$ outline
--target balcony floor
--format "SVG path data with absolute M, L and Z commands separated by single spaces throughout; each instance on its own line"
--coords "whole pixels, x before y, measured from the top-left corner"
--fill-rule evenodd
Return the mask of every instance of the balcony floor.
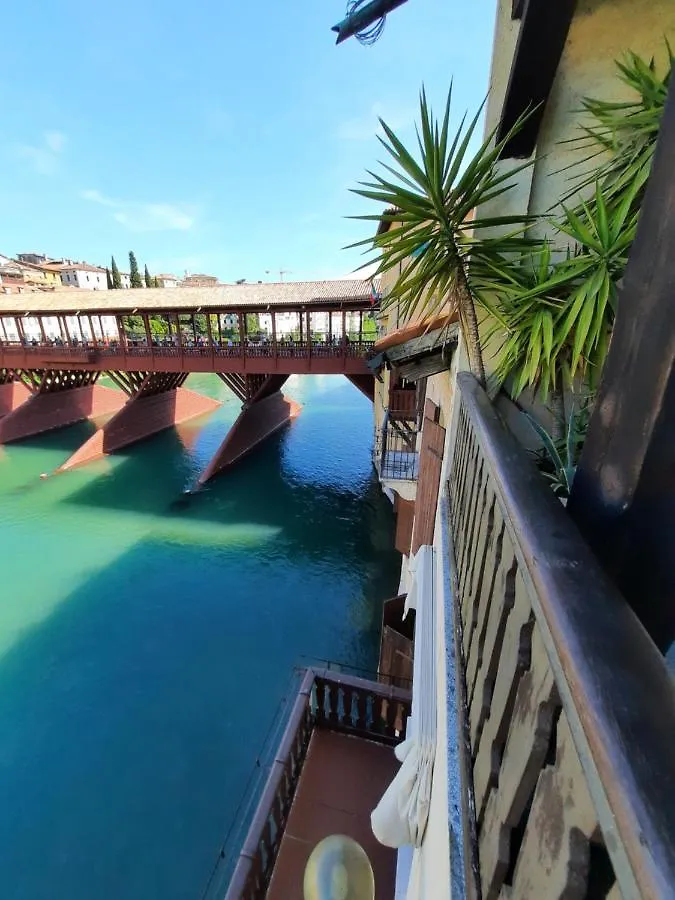
M 311 852 L 319 841 L 332 834 L 345 834 L 356 840 L 367 853 L 374 871 L 377 900 L 392 900 L 395 891 L 396 851 L 379 844 L 373 835 L 370 826 L 370 814 L 399 767 L 392 748 L 361 739 L 316 728 L 311 738 L 307 756 L 287 824 L 266 900 L 303 900 L 303 879 L 305 867 Z

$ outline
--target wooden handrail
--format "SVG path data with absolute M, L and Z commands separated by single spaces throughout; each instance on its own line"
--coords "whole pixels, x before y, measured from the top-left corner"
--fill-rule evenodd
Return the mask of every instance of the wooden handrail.
M 459 520 L 475 535 L 464 557 L 478 553 L 479 492 L 491 490 L 497 497 L 548 657 L 620 890 L 625 897 L 663 898 L 672 894 L 675 878 L 675 689 L 663 659 L 630 608 L 603 572 L 564 509 L 500 419 L 485 392 L 470 374 L 459 374 L 460 410 L 473 433 L 479 454 L 466 462 L 473 451 L 469 448 L 455 466 L 455 505 L 474 512 L 460 513 Z M 474 496 L 469 499 L 466 473 L 474 465 Z

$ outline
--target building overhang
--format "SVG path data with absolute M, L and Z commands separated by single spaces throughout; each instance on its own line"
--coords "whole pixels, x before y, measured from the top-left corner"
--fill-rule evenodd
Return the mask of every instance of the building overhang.
M 374 346 L 374 354 L 368 362 L 369 367 L 376 375 L 387 365 L 396 368 L 398 374 L 409 381 L 413 381 L 436 374 L 449 368 L 451 357 L 457 342 L 458 333 L 457 314 L 441 316 L 421 323 L 408 325 L 389 334 L 377 341 Z
M 503 140 L 521 116 L 529 114 L 521 129 L 507 142 L 502 151 L 501 158 L 527 158 L 534 152 L 546 107 L 576 7 L 576 0 L 558 0 L 554 4 L 547 0 L 521 0 L 513 4 L 513 18 L 521 18 L 520 30 L 514 55 L 496 137 L 498 141 Z

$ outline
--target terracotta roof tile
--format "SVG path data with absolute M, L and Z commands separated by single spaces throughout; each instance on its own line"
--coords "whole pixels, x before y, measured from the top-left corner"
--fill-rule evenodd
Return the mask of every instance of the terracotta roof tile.
M 171 288 L 145 288 L 126 290 L 77 290 L 77 308 L 85 312 L 107 313 L 112 312 L 123 313 L 136 308 L 147 310 L 188 310 L 200 307 L 225 309 L 238 307 L 264 309 L 269 306 L 299 306 L 346 302 L 371 301 L 371 281 L 344 279 L 331 281 L 291 282 L 251 284 L 224 284 L 213 287 L 185 287 L 179 291 Z M 72 308 L 72 300 L 66 301 L 62 291 L 57 290 L 48 296 L 44 295 L 40 298 L 40 304 L 19 311 L 42 312 L 48 314 L 55 311 L 66 312 Z M 16 307 L 0 296 L 0 312 L 17 311 Z

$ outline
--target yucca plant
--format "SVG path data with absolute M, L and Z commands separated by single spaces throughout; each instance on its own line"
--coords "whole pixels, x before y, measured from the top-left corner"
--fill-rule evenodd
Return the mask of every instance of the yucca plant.
M 397 303 L 403 319 L 428 319 L 444 313 L 457 312 L 467 348 L 471 369 L 482 384 L 486 384 L 475 307 L 478 289 L 494 266 L 503 267 L 506 259 L 523 252 L 531 243 L 524 233 L 527 216 L 480 216 L 480 208 L 511 188 L 513 178 L 529 161 L 505 174 L 496 167 L 503 147 L 523 124 L 520 120 L 502 140 L 495 142 L 495 133 L 490 133 L 471 157 L 468 150 L 482 114 L 482 106 L 467 126 L 465 115 L 454 134 L 450 134 L 451 89 L 441 121 L 435 118 L 422 89 L 416 150 L 410 152 L 383 119 L 379 120 L 385 136 L 378 138 L 394 164 L 381 163 L 383 174 L 369 173 L 373 180 L 361 183 L 353 193 L 385 205 L 385 212 L 354 218 L 390 224 L 389 229 L 351 246 L 364 246 L 375 253 L 376 276 L 402 267 L 393 287 L 383 302 L 384 308 Z M 485 228 L 501 236 L 484 238 Z
M 662 79 L 654 66 L 629 53 L 624 63 L 617 63 L 621 79 L 636 91 L 637 99 L 622 104 L 588 99 L 583 101 L 584 110 L 593 116 L 594 124 L 583 128 L 584 147 L 592 147 L 594 153 L 573 165 L 579 168 L 598 155 L 599 165 L 575 178 L 576 206 L 560 203 L 560 216 L 549 221 L 552 236 L 569 240 L 567 253 L 554 260 L 546 243 L 508 277 L 497 277 L 480 298 L 495 320 L 488 336 L 500 342 L 496 378 L 501 385 L 510 379 L 511 392 L 515 397 L 527 386 L 539 391 L 544 400 L 574 386 L 575 379 L 587 382 L 592 389 L 597 383 L 606 357 L 618 300 L 618 289 L 635 235 L 641 201 L 649 175 L 673 59 L 668 47 L 669 71 Z M 579 145 L 578 137 L 569 143 Z
M 531 414 L 525 412 L 525 415 L 541 442 L 541 449 L 534 454 L 537 465 L 556 495 L 563 499 L 569 497 L 576 471 L 578 461 L 588 428 L 589 415 L 588 402 L 584 401 L 579 407 L 572 406 L 568 418 L 557 424 L 563 426 L 564 432 L 562 438 L 557 438 L 546 430 Z

